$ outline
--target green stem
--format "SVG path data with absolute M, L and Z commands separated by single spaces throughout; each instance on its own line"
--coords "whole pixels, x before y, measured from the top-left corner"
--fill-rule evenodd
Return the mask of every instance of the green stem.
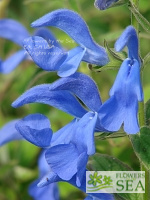
M 139 103 L 139 114 L 138 112 L 139 118 L 139 125 L 140 127 L 145 126 L 145 118 L 144 105 L 144 101 L 140 102 Z
M 149 185 L 150 187 L 150 171 L 141 163 L 140 162 L 141 170 L 141 171 L 145 171 L 145 193 L 143 195 L 143 200 L 149 200 L 150 198 Z M 145 119 L 144 100 L 143 102 L 139 102 L 139 113 L 138 111 L 139 119 L 139 123 L 140 127 L 145 126 Z M 132 13 L 131 14 L 131 23 L 135 28 L 137 32 L 138 35 L 139 32 L 139 26 L 138 22 Z M 139 0 L 132 0 L 132 2 L 137 9 L 139 8 Z M 143 76 L 143 72 L 141 69 L 141 82 L 142 84 Z M 140 56 L 140 51 L 139 54 Z
M 141 162 L 141 171 L 145 171 L 145 193 L 143 193 L 143 200 L 149 200 L 150 198 L 150 190 L 149 192 L 150 184 L 150 172 Z
M 138 22 L 132 13 L 131 11 L 131 23 L 135 28 L 137 31 L 137 35 L 138 33 L 139 27 L 139 23 Z M 132 0 L 133 5 L 134 4 L 137 9 L 138 9 L 139 5 L 139 0 Z

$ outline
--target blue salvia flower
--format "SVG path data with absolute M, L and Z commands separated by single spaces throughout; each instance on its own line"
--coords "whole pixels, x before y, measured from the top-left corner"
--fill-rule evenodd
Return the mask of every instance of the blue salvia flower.
M 102 104 L 98 89 L 94 81 L 88 76 L 81 73 L 76 72 L 75 74 L 70 76 L 70 77 L 61 78 L 53 83 L 51 84 L 44 84 L 36 86 L 28 90 L 15 101 L 14 101 L 12 105 L 13 107 L 17 107 L 30 103 L 36 103 L 34 102 L 40 103 L 47 104 L 54 107 L 59 109 L 73 116 L 78 119 L 82 118 L 83 116 L 89 112 L 92 112 L 95 116 L 99 111 L 100 107 Z M 96 123 L 96 128 L 98 131 L 102 131 L 104 129 L 98 124 L 100 123 Z M 78 98 L 83 102 L 85 106 L 82 105 L 77 99 Z
M 43 152 L 39 158 L 38 166 L 39 168 L 39 179 L 35 181 L 30 185 L 29 189 L 29 193 L 34 199 L 35 200 L 47 200 L 48 197 L 51 200 L 59 200 L 59 193 L 58 188 L 56 183 L 49 184 L 49 185 L 42 188 L 38 188 L 37 185 L 40 179 L 49 172 L 49 166 L 46 161 L 45 156 L 45 152 Z M 27 131 L 29 126 L 30 127 L 30 131 L 33 133 L 32 137 L 31 134 L 28 139 L 30 141 L 39 140 L 39 146 L 40 144 L 42 147 L 43 135 L 45 139 L 46 136 L 47 137 L 47 141 L 50 142 L 52 134 L 52 132 L 49 120 L 43 115 L 41 114 L 35 114 L 25 118 L 29 121 L 31 120 L 32 123 L 27 122 L 28 128 L 27 126 Z M 0 131 L 0 146 L 1 146 L 15 140 L 23 140 L 24 138 L 16 129 L 15 127 L 16 123 L 20 120 L 13 120 L 4 125 Z M 42 131 L 41 133 L 41 128 L 39 122 L 43 123 L 42 124 Z M 34 138 L 34 133 L 36 135 L 36 139 Z
M 116 51 L 121 51 L 126 45 L 128 48 L 128 58 L 124 60 L 121 66 L 115 81 L 109 93 L 110 97 L 101 107 L 99 111 L 99 115 L 102 126 L 108 130 L 113 131 L 118 131 L 122 124 L 125 132 L 129 134 L 134 134 L 138 132 L 139 128 L 137 116 L 138 110 L 138 101 L 143 101 L 143 93 L 140 78 L 140 68 L 141 62 L 138 53 L 138 38 L 135 30 L 132 26 L 128 26 L 117 41 L 116 40 L 115 47 Z
M 112 6 L 112 5 L 118 1 L 120 0 L 95 0 L 95 4 L 94 2 L 95 7 L 101 10 L 105 10 Z
M 104 48 L 100 46 L 94 41 L 84 20 L 76 13 L 72 11 L 65 9 L 60 9 L 52 12 L 42 17 L 31 24 L 32 27 L 37 28 L 35 27 L 52 26 L 57 27 L 69 35 L 79 46 L 76 47 L 67 52 L 57 47 L 53 46 L 53 48 L 46 48 L 44 52 L 41 50 L 36 48 L 36 44 L 39 43 L 44 46 L 47 46 L 47 42 L 43 39 L 39 37 L 31 37 L 28 41 L 24 41 L 25 48 L 28 52 L 36 64 L 43 69 L 49 71 L 57 71 L 59 76 L 64 77 L 68 76 L 72 74 L 77 70 L 81 60 L 92 64 L 101 65 L 101 66 L 107 64 L 109 60 L 106 52 Z M 28 48 L 30 44 L 31 48 Z
M 63 134 L 65 134 L 69 137 L 67 134 L 69 130 L 69 135 L 70 133 L 69 129 L 71 130 L 73 124 L 72 122 L 57 132 L 52 136 L 52 132 L 50 123 L 48 119 L 44 115 L 40 114 L 30 114 L 30 115 L 21 120 L 12 121 L 12 125 L 7 124 L 7 129 L 1 129 L 5 131 L 1 131 L 1 136 L 5 134 L 5 140 L 5 144 L 13 140 L 26 138 L 25 139 L 36 145 L 45 148 L 46 146 L 46 149 L 44 150 L 39 158 L 38 164 L 39 170 L 39 178 L 32 183 L 29 188 L 29 194 L 36 200 L 47 200 L 47 196 L 48 197 L 52 200 L 57 200 L 59 199 L 57 186 L 54 182 L 64 181 L 68 182 L 78 188 L 84 192 L 86 192 L 86 173 L 85 169 L 86 168 L 82 169 L 82 181 L 79 187 L 77 184 L 76 178 L 76 174 L 68 181 L 64 180 L 61 178 L 55 173 L 52 170 L 48 164 L 46 159 L 45 158 L 45 154 L 47 154 L 47 147 L 49 151 L 51 141 L 51 137 L 53 145 L 60 142 L 60 144 L 63 143 L 68 140 Z M 113 196 L 109 194 L 91 194 L 91 196 L 89 196 L 85 199 L 89 198 L 91 200 L 114 200 Z M 14 127 L 17 122 L 16 128 L 20 131 L 18 132 L 15 130 L 14 132 Z M 82 154 L 80 158 L 83 162 L 85 159 Z M 4 143 L 4 142 L 1 142 L 1 138 L 2 138 L 3 141 L 3 137 L 2 136 L 0 139 L 0 144 Z M 81 135 L 79 139 L 78 137 L 78 143 L 81 139 Z M 19 132 L 21 133 L 20 138 L 17 136 L 19 136 Z M 74 155 L 69 155 L 69 159 L 72 156 Z M 66 166 L 67 167 L 65 162 L 64 161 L 64 166 Z M 82 135 L 82 140 L 83 138 L 85 142 L 85 140 Z M 91 142 L 88 144 L 91 145 Z M 87 132 L 87 136 L 88 138 L 88 134 Z M 56 155 L 56 159 L 58 159 L 57 157 Z M 54 138 L 52 137 L 55 136 Z M 68 151 L 70 150 L 69 148 Z M 80 163 L 81 165 L 81 160 Z M 66 168 L 65 171 L 67 170 Z M 80 174 L 81 176 L 81 171 Z
M 0 59 L 0 73 L 7 74 L 11 72 L 24 60 L 29 59 L 31 60 L 31 57 L 28 56 L 26 52 L 23 48 L 23 42 L 24 39 L 29 37 L 30 35 L 24 26 L 18 22 L 14 20 L 10 19 L 1 19 L 0 22 L 0 37 L 3 38 L 13 41 L 13 42 L 22 47 L 22 49 L 10 56 L 5 60 Z M 38 30 L 33 34 L 44 38 L 46 40 L 50 43 L 55 43 L 56 45 L 56 40 L 49 30 L 44 28 Z
M 69 180 L 76 174 L 77 185 L 81 185 L 83 170 L 85 169 L 88 158 L 89 155 L 93 155 L 95 153 L 94 136 L 94 131 L 101 131 L 105 130 L 100 126 L 98 114 L 101 104 L 101 99 L 99 94 L 98 89 L 93 80 L 89 77 L 81 73 L 76 73 L 69 77 L 59 79 L 59 80 L 51 84 L 47 84 L 36 86 L 32 88 L 26 92 L 21 96 L 12 104 L 15 108 L 29 103 L 37 102 L 47 104 L 57 108 L 68 113 L 75 117 L 73 121 L 71 122 L 54 134 L 51 143 L 51 148 L 48 149 L 46 153 L 47 160 L 49 164 L 53 171 L 57 174 L 64 180 Z M 31 130 L 26 128 L 25 123 L 21 120 L 17 125 L 17 129 L 27 140 L 31 142 L 30 139 Z M 46 143 L 48 136 L 43 136 L 43 140 L 45 143 L 45 145 L 50 145 L 49 141 Z M 77 99 L 78 98 L 81 100 L 87 108 L 87 109 L 82 105 L 80 103 Z M 47 147 L 43 144 L 38 145 L 38 144 L 35 145 L 42 147 Z M 29 123 L 32 123 L 31 119 Z M 34 130 L 33 132 L 34 134 L 36 135 Z
M 86 165 L 88 157 L 88 153 L 93 151 L 93 136 L 89 135 L 90 132 L 92 132 L 92 126 L 94 119 L 89 119 L 90 121 L 85 120 L 85 116 L 82 117 L 78 124 L 77 120 L 74 120 L 70 123 L 52 135 L 52 141 L 51 138 L 51 132 L 48 133 L 48 119 L 43 116 L 45 121 L 47 121 L 44 126 L 42 132 L 43 121 L 39 120 L 35 123 L 34 115 L 36 116 L 41 114 L 33 114 L 29 115 L 16 123 L 16 128 L 21 135 L 26 139 L 37 146 L 42 147 L 46 147 L 45 152 L 45 156 L 41 158 L 45 159 L 44 164 L 45 168 L 41 167 L 39 162 L 39 168 L 41 169 L 43 178 L 42 176 L 41 180 L 36 180 L 30 187 L 29 191 L 30 195 L 34 197 L 39 195 L 40 190 L 35 192 L 36 185 L 41 188 L 41 193 L 43 194 L 44 188 L 55 182 L 64 181 L 70 183 L 84 192 L 86 192 L 85 176 L 86 170 Z M 90 194 L 99 199 L 103 200 L 107 199 L 109 200 L 113 200 L 113 196 L 109 194 L 104 194 L 98 193 L 100 194 Z M 38 129 L 37 123 L 40 127 L 40 132 L 36 130 Z M 91 118 L 92 116 L 87 116 Z M 89 115 L 89 113 L 85 114 Z

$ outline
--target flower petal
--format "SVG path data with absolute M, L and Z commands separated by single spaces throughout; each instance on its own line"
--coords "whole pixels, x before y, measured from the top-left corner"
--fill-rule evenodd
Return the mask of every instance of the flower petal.
M 99 65 L 103 65 L 107 64 L 109 60 L 108 59 L 105 49 L 100 46 L 94 41 L 84 20 L 76 13 L 67 9 L 59 9 L 49 13 L 37 20 L 31 24 L 32 27 L 51 26 L 57 27 L 65 32 L 71 37 L 79 44 L 83 47 L 87 49 L 86 54 L 83 60 L 90 63 Z
M 95 127 L 97 120 L 97 113 L 88 112 L 80 119 L 76 125 L 75 135 L 74 136 L 73 141 L 76 143 L 74 144 L 78 144 L 77 147 L 80 153 L 81 152 L 86 151 L 88 155 L 91 155 L 95 153 L 94 133 Z
M 122 64 L 120 68 L 115 81 L 110 91 L 110 96 L 115 95 L 113 94 L 120 90 L 120 91 L 124 90 L 121 88 L 126 87 L 125 92 L 126 90 L 126 96 L 130 96 L 130 94 L 133 94 L 137 96 L 138 101 L 143 101 L 143 94 L 140 77 L 140 66 L 138 61 L 134 59 L 134 60 L 129 59 L 125 59 Z
M 0 22 L 0 37 L 8 39 L 20 45 L 21 47 L 22 45 L 23 40 L 27 37 L 29 37 L 29 33 L 28 32 L 23 25 L 16 21 L 11 19 L 1 19 Z
M 4 61 L 0 61 L 0 73 L 7 74 L 13 71 L 23 60 L 27 58 L 26 52 L 23 50 L 21 50 L 15 53 L 11 56 L 5 60 Z
M 40 28 L 36 30 L 34 34 L 34 36 L 38 36 L 41 37 L 47 41 L 50 46 L 54 46 L 59 48 L 62 49 L 62 47 L 58 41 L 49 29 L 45 28 Z
M 47 162 L 45 156 L 45 154 L 46 150 L 43 150 L 39 157 L 38 162 L 39 173 L 39 177 L 41 177 L 48 173 L 49 173 L 50 169 L 50 167 Z
M 118 1 L 119 0 L 95 0 L 95 4 L 94 2 L 95 7 L 101 10 L 105 10 L 110 7 L 111 7 L 112 4 Z
M 140 64 L 140 60 L 138 52 L 138 39 L 136 31 L 133 26 L 128 26 L 123 32 L 121 36 L 118 39 L 115 44 L 115 50 L 119 52 L 120 51 L 126 46 L 128 47 L 128 55 L 129 55 L 128 57 L 132 59 L 136 59 Z
M 135 134 L 139 132 L 139 127 L 137 115 L 138 115 L 138 100 L 137 102 L 136 98 L 133 98 L 129 99 L 127 108 L 126 109 L 124 115 L 125 115 L 124 118 L 124 129 L 126 133 L 131 134 Z
M 67 91 L 60 91 L 62 90 L 55 91 L 51 91 L 50 89 L 51 85 L 49 84 L 45 84 L 37 86 L 36 86 L 30 89 L 20 96 L 17 100 L 12 103 L 12 106 L 16 108 L 17 107 L 22 106 L 22 105 L 36 102 L 50 105 L 57 108 L 74 116 L 78 117 L 82 117 L 86 112 L 86 111 L 72 94 Z
M 140 76 L 140 65 L 138 61 L 134 59 L 131 66 L 129 63 L 130 68 L 130 72 L 128 76 L 128 79 L 126 84 L 129 86 L 127 86 L 128 92 L 127 92 L 128 94 L 126 95 L 130 95 L 130 93 L 134 93 L 136 96 L 138 100 L 139 101 L 143 101 L 144 96 L 143 93 L 141 81 Z
M 52 135 L 52 131 L 50 127 L 50 123 L 48 119 L 48 118 L 41 114 L 31 114 L 16 123 L 16 128 L 19 133 L 28 141 L 32 143 L 37 146 L 44 148 L 49 146 L 50 144 L 51 139 Z
M 41 179 L 37 185 L 39 187 L 44 187 L 52 183 L 62 181 L 62 180 L 58 175 L 51 171 Z
M 4 125 L 0 131 L 0 146 L 1 146 L 9 142 L 16 140 L 22 140 L 24 139 L 17 130 L 16 131 L 15 124 L 20 120 L 15 120 L 11 121 Z
M 70 180 L 77 171 L 77 165 L 78 153 L 76 148 L 75 145 L 71 144 L 61 144 L 63 145 L 59 145 L 52 147 L 46 151 L 45 157 L 53 172 L 57 174 L 61 179 L 66 180 Z
M 139 62 L 134 59 L 131 63 L 131 59 L 126 59 L 122 64 L 114 84 L 111 90 L 110 91 L 110 99 L 107 100 L 101 107 L 99 111 L 99 116 L 101 124 L 109 131 L 118 131 L 122 124 L 124 123 L 124 129 L 126 133 L 130 134 L 134 134 L 138 132 L 139 131 L 139 127 L 137 118 L 138 106 L 138 101 L 142 101 L 143 99 L 143 93 L 141 84 L 140 79 L 140 71 Z
M 88 160 L 88 156 L 86 152 L 84 152 L 78 157 L 77 168 L 76 183 L 78 187 L 80 187 L 82 183 L 83 178 L 85 171 Z
M 59 200 L 59 192 L 58 187 L 56 183 L 53 183 L 41 188 L 37 187 L 38 181 L 39 180 L 35 181 L 29 186 L 29 195 L 35 199 L 36 200 L 47 200 L 49 198 L 51 200 Z
M 86 151 L 88 155 L 93 155 L 95 152 L 94 134 L 95 127 L 97 120 L 97 113 L 88 112 L 82 117 L 76 125 L 75 136 L 74 134 L 73 142 L 74 140 L 75 144 L 78 144 L 77 147 L 80 153 L 81 152 Z
M 77 121 L 75 118 L 74 120 L 73 120 L 68 124 L 63 127 L 53 134 L 52 140 L 51 142 L 51 146 L 55 146 L 59 144 L 66 144 L 70 143 L 71 140 L 74 134 L 73 130 L 75 129 Z
M 125 112 L 122 100 L 120 103 L 120 99 L 117 99 L 115 95 L 111 97 L 102 105 L 100 109 L 99 114 L 100 121 L 102 125 L 106 130 L 111 131 L 118 131 L 123 123 L 124 117 Z
M 60 67 L 57 74 L 61 77 L 66 77 L 71 75 L 75 73 L 77 70 L 84 55 L 86 50 L 80 47 L 77 47 L 68 52 L 67 58 L 66 59 L 62 65 Z
M 50 46 L 49 45 L 47 41 L 41 37 L 37 36 L 33 36 L 33 37 L 26 38 L 23 42 L 24 47 L 29 54 L 32 58 L 35 63 L 41 68 L 47 71 L 54 71 L 58 70 L 60 66 L 64 61 L 66 58 L 67 57 L 65 52 L 61 49 L 54 45 Z
M 93 111 L 94 111 L 98 112 L 102 103 L 101 100 L 98 89 L 94 81 L 88 76 L 84 74 L 78 72 L 69 77 L 63 78 L 60 79 L 50 86 L 50 90 L 67 90 L 74 94 L 75 95 L 89 108 Z
M 114 83 L 109 93 L 110 96 L 113 96 L 117 91 L 121 91 L 123 86 L 124 86 L 125 83 L 128 77 L 129 71 L 130 71 L 130 67 L 129 64 L 131 60 L 127 58 L 127 59 L 124 60 L 119 70 Z

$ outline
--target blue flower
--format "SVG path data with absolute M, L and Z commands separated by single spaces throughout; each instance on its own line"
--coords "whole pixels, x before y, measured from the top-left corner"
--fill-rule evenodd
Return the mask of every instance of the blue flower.
M 88 76 L 81 73 L 76 72 L 75 74 L 70 76 L 70 77 L 61 78 L 53 83 L 51 84 L 44 84 L 36 86 L 32 88 L 27 91 L 16 100 L 12 103 L 12 106 L 16 108 L 25 104 L 32 103 L 41 103 L 50 105 L 71 115 L 79 119 L 83 116 L 89 111 L 91 111 L 94 113 L 99 111 L 100 107 L 102 104 L 98 89 L 94 81 Z M 84 106 L 79 102 L 77 98 L 78 98 L 86 105 Z
M 29 37 L 30 35 L 23 25 L 16 21 L 11 19 L 1 19 L 0 22 L 0 37 L 3 38 L 13 41 L 13 42 L 22 47 L 22 49 L 10 56 L 5 60 L 0 59 L 0 73 L 6 74 L 12 72 L 23 60 L 30 59 L 31 61 L 31 57 L 28 56 L 26 52 L 23 48 L 23 42 L 24 39 Z M 56 39 L 54 37 L 48 29 L 43 28 L 38 30 L 33 34 L 43 37 L 46 40 L 52 43 L 56 43 Z
M 59 194 L 58 187 L 56 183 L 52 183 L 42 188 L 38 188 L 37 185 L 41 178 L 48 173 L 49 173 L 49 166 L 46 161 L 45 156 L 45 152 L 43 151 L 44 152 L 40 155 L 38 164 L 39 170 L 39 179 L 38 179 L 32 183 L 29 187 L 29 193 L 34 199 L 35 200 L 47 200 L 47 197 L 52 200 L 59 200 Z M 43 138 L 47 137 L 47 142 L 50 142 L 52 134 L 52 130 L 51 129 L 49 120 L 43 115 L 41 114 L 34 114 L 27 117 L 26 118 L 26 124 L 27 138 L 25 137 L 25 139 L 29 140 L 29 141 L 34 143 L 34 134 L 36 134 L 36 140 L 39 141 L 38 145 L 42 146 L 43 142 Z M 16 129 L 15 126 L 18 121 L 19 123 L 19 120 L 13 120 L 4 125 L 0 131 L 0 146 L 1 146 L 9 142 L 16 140 L 23 140 L 24 138 Z M 30 130 L 33 134 L 28 135 L 28 129 L 30 129 Z M 41 130 L 40 123 L 42 123 L 42 133 Z
M 43 136 L 43 143 L 39 145 L 38 134 L 36 139 L 36 131 L 30 130 L 25 122 L 26 121 L 31 124 L 34 119 L 29 121 L 26 118 L 17 123 L 16 127 L 19 132 L 29 141 L 40 147 L 46 147 L 51 146 L 46 153 L 46 159 L 54 173 L 56 173 L 61 179 L 66 180 L 70 180 L 76 173 L 76 180 L 78 187 L 82 181 L 83 172 L 86 167 L 87 162 L 89 156 L 95 154 L 94 133 L 96 131 L 101 131 L 105 130 L 100 126 L 98 114 L 101 104 L 101 99 L 96 85 L 93 80 L 89 77 L 81 73 L 76 73 L 69 77 L 59 79 L 59 80 L 51 84 L 47 84 L 36 86 L 32 88 L 26 92 L 21 96 L 12 104 L 15 108 L 29 103 L 37 102 L 47 104 L 57 108 L 68 113 L 75 117 L 74 120 L 58 131 L 53 135 L 52 140 L 47 142 L 48 136 Z M 85 106 L 82 105 L 77 99 L 78 98 L 83 102 Z M 30 135 L 34 136 L 32 141 L 29 139 L 33 137 Z M 43 126 L 43 123 L 40 124 Z
M 29 194 L 36 200 L 47 200 L 47 196 L 52 200 L 59 200 L 59 194 L 57 186 L 55 182 L 64 181 L 68 182 L 78 188 L 84 192 L 86 192 L 86 172 L 84 167 L 82 170 L 82 180 L 80 186 L 77 183 L 76 178 L 76 174 L 69 180 L 64 180 L 59 177 L 55 172 L 54 173 L 50 167 L 45 158 L 45 153 L 48 160 L 49 159 L 48 152 L 50 148 L 51 138 L 54 146 L 57 143 L 69 143 L 66 141 L 71 139 L 66 138 L 64 134 L 66 134 L 69 138 L 70 131 L 75 124 L 73 122 L 69 124 L 54 134 L 52 138 L 52 132 L 49 120 L 45 116 L 41 114 L 32 114 L 19 121 L 18 120 L 10 122 L 10 126 L 9 124 L 6 125 L 7 129 L 2 129 L 1 135 L 5 136 L 5 143 L 13 140 L 26 138 L 25 139 L 38 146 L 45 146 L 46 148 L 42 153 L 39 158 L 38 164 L 39 172 L 39 178 L 32 183 L 29 187 Z M 100 194 L 91 194 L 87 197 L 91 200 L 114 200 L 113 195 L 108 194 L 104 194 L 98 193 Z M 79 158 L 80 164 L 85 161 L 84 154 Z M 88 145 L 84 142 L 86 141 L 84 137 L 89 137 L 88 133 L 83 137 L 82 135 L 83 144 Z M 85 129 L 85 133 L 88 128 L 92 126 L 88 124 L 86 122 L 81 125 L 87 125 L 87 128 Z M 91 143 L 89 140 L 89 152 L 93 151 L 91 147 Z M 15 123 L 16 125 L 18 132 L 14 131 Z M 76 138 L 78 143 L 81 139 L 81 135 L 80 138 Z M 19 135 L 19 131 L 23 136 L 18 137 Z M 82 134 L 80 129 L 79 131 L 80 135 Z M 1 137 L 0 139 L 0 145 L 1 143 Z M 44 145 L 44 139 L 46 145 Z M 71 149 L 69 147 L 68 151 Z M 81 151 L 83 149 L 78 149 Z M 69 155 L 70 157 L 74 155 Z M 81 175 L 81 170 L 79 174 Z M 7 136 L 5 135 L 7 132 Z M 64 165 L 66 164 L 64 161 Z M 57 161 L 57 156 L 56 159 Z
M 48 191 L 50 193 L 53 198 L 50 200 L 55 200 L 59 199 L 58 194 L 58 189 L 56 183 L 56 182 L 63 181 L 62 179 L 51 170 L 49 165 L 48 165 L 46 160 L 45 157 L 45 151 L 47 150 L 44 150 L 39 158 L 38 166 L 39 168 L 40 174 L 39 179 L 38 179 L 31 184 L 29 188 L 29 193 L 35 200 L 47 200 L 46 197 L 48 195 Z M 106 200 L 104 199 L 110 200 L 114 200 L 113 195 L 107 194 L 89 194 L 85 200 Z M 74 186 L 80 189 L 81 191 L 86 192 L 86 179 L 85 174 L 86 176 L 86 171 L 84 170 L 83 176 L 83 180 L 81 185 L 80 186 L 79 188 L 76 184 L 75 176 L 70 180 L 66 182 L 68 182 Z M 45 196 L 45 199 L 44 198 Z
M 39 179 L 32 183 L 29 189 L 29 194 L 35 198 L 39 197 L 39 195 L 44 196 L 44 192 L 52 184 L 56 182 L 63 181 L 70 183 L 84 192 L 86 192 L 86 163 L 88 158 L 88 154 L 93 153 L 93 138 L 92 133 L 93 129 L 92 124 L 95 123 L 95 119 L 91 119 L 92 115 L 86 114 L 91 121 L 87 121 L 87 117 L 83 116 L 80 121 L 74 120 L 70 123 L 55 133 L 54 133 L 50 142 L 51 132 L 47 130 L 50 129 L 48 123 L 48 119 L 42 115 L 42 118 L 44 118 L 44 127 L 43 124 L 43 119 L 41 122 L 39 115 L 41 114 L 34 114 L 28 116 L 24 118 L 16 123 L 16 128 L 21 135 L 26 139 L 32 143 L 38 146 L 47 146 L 40 158 L 39 163 L 40 175 Z M 90 194 L 93 196 L 101 199 L 102 200 L 108 199 L 109 200 L 114 200 L 113 196 L 109 194 L 100 194 Z M 37 135 L 37 128 L 40 129 L 40 133 Z M 43 145 L 43 144 L 44 139 L 47 145 Z M 45 135 L 45 128 L 47 131 L 47 135 Z M 34 121 L 34 115 L 35 115 L 36 119 L 35 118 L 36 124 Z M 42 125 L 44 130 L 42 132 Z M 39 186 L 40 190 L 37 190 Z M 39 124 L 40 128 L 37 125 Z
M 121 66 L 115 81 L 109 93 L 110 97 L 101 107 L 99 111 L 99 116 L 101 123 L 103 127 L 110 131 L 118 131 L 122 124 L 124 127 L 124 131 L 129 134 L 134 134 L 138 132 L 139 128 L 137 116 L 138 110 L 138 101 L 143 101 L 143 93 L 140 78 L 140 68 L 141 62 L 138 53 L 138 40 L 137 35 L 135 30 L 132 26 L 128 26 L 116 42 L 115 47 L 116 51 L 121 51 L 126 45 L 128 48 L 128 58 L 124 60 Z
M 101 10 L 105 10 L 110 7 L 115 3 L 120 0 L 95 0 L 95 4 L 94 2 L 95 7 Z
M 31 26 L 34 27 L 52 26 L 56 27 L 62 30 L 70 36 L 79 46 L 76 47 L 67 52 L 55 45 L 51 48 L 46 48 L 45 51 L 36 48 L 36 44 L 40 42 L 40 45 L 47 46 L 47 42 L 43 39 L 39 37 L 32 37 L 27 40 L 29 41 L 24 41 L 25 48 L 28 52 L 36 64 L 43 69 L 49 71 L 57 71 L 58 75 L 62 77 L 68 76 L 76 72 L 81 61 L 81 60 L 92 64 L 101 65 L 101 66 L 107 64 L 109 60 L 106 52 L 104 48 L 98 45 L 93 39 L 86 24 L 82 18 L 76 13 L 72 11 L 65 9 L 60 9 L 47 14 L 34 22 L 33 22 Z M 36 56 L 37 54 L 38 52 L 38 56 Z M 31 46 L 31 48 L 28 47 Z

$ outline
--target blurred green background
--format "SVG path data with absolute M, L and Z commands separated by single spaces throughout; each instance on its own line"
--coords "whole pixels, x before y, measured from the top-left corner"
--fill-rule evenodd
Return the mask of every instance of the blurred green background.
M 130 25 L 130 12 L 128 9 L 127 5 L 109 9 L 105 11 L 99 11 L 94 6 L 94 0 L 11 0 L 0 0 L 0 18 L 11 18 L 20 22 L 28 29 L 30 33 L 34 33 L 34 29 L 30 27 L 31 23 L 45 14 L 53 10 L 60 8 L 67 8 L 78 12 L 84 19 L 88 25 L 92 35 L 96 42 L 104 46 L 104 38 L 108 43 L 109 47 L 113 48 L 114 43 L 126 26 Z M 0 74 L 0 125 L 1 127 L 7 122 L 13 119 L 21 118 L 27 115 L 27 114 L 39 112 L 45 114 L 51 120 L 52 128 L 55 132 L 57 130 L 70 121 L 72 118 L 68 115 L 49 106 L 38 104 L 28 105 L 17 109 L 11 108 L 11 103 L 25 91 L 34 85 L 45 83 L 50 83 L 58 79 L 58 76 L 54 73 L 44 72 L 33 63 L 28 61 L 25 61 L 10 74 L 6 75 Z M 33 199 L 27 195 L 28 185 L 38 176 L 37 161 L 40 149 L 25 141 L 15 141 L 0 148 L 0 200 L 28 200 Z M 96 148 L 97 152 L 114 156 L 130 166 L 135 170 L 139 170 L 139 161 L 134 153 L 128 137 L 124 137 L 104 140 L 96 139 Z M 86 63 L 82 63 L 79 70 L 93 77 L 99 88 L 103 102 L 108 98 L 108 94 L 117 73 L 117 69 L 97 72 L 89 69 Z M 86 195 L 67 183 L 59 183 L 60 193 L 60 200 L 81 200 Z M 4 59 L 20 48 L 9 40 L 0 39 L 0 57 Z M 150 36 L 140 26 L 140 47 L 141 57 L 144 58 L 150 49 Z M 61 45 L 67 49 L 69 49 L 76 45 L 65 33 L 55 28 L 51 28 L 57 39 L 61 40 Z M 144 74 L 144 81 L 143 86 L 144 88 L 145 102 L 150 98 L 149 90 L 150 92 L 150 70 L 147 64 Z M 150 8 L 148 0 L 142 0 L 140 3 L 140 12 L 149 20 L 150 18 Z

